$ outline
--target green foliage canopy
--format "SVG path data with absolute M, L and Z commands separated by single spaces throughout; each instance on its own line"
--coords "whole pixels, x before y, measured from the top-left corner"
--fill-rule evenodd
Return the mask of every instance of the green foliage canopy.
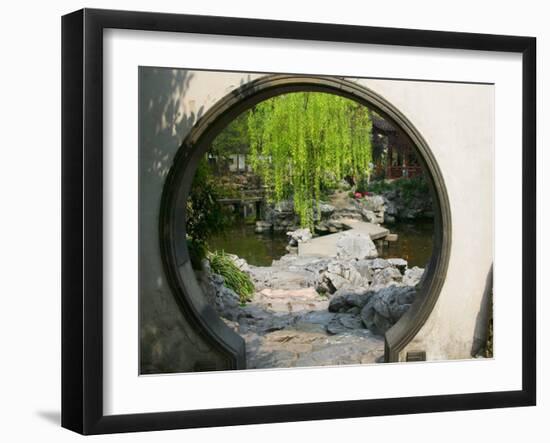
M 249 148 L 249 142 L 247 118 L 247 112 L 241 114 L 236 118 L 216 136 L 210 148 L 210 154 L 222 157 L 226 157 L 232 154 L 246 154 Z
M 353 101 L 333 94 L 314 92 L 299 92 L 286 94 L 261 102 L 248 112 L 247 121 L 251 164 L 256 173 L 260 174 L 267 186 L 273 190 L 271 198 L 277 202 L 290 197 L 294 199 L 295 210 L 300 217 L 302 226 L 312 227 L 316 208 L 319 203 L 322 187 L 329 185 L 346 176 L 357 178 L 369 175 L 372 161 L 372 121 L 367 108 Z
M 429 184 L 423 175 L 412 178 L 401 178 L 390 181 L 381 180 L 368 183 L 367 190 L 376 194 L 381 194 L 385 192 L 394 191 L 398 193 L 406 202 L 410 202 L 412 198 L 417 197 L 431 198 Z

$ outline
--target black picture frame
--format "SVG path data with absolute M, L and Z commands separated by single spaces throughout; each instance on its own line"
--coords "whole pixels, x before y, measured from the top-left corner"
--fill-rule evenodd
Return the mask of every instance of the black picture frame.
M 386 28 L 173 14 L 83 9 L 64 16 L 62 20 L 62 426 L 83 434 L 94 434 L 328 419 L 536 405 L 536 38 L 527 37 Z M 522 54 L 523 83 L 522 112 L 522 224 L 522 390 L 513 391 L 281 405 L 118 415 L 103 415 L 103 345 L 102 341 L 103 235 L 103 169 L 103 30 L 108 28 L 293 39 L 487 51 L 498 51 Z

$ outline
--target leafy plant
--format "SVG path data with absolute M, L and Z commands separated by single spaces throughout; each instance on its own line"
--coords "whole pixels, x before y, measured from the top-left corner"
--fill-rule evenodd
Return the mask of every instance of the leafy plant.
M 369 183 L 367 187 L 368 191 L 372 192 L 376 194 L 380 194 L 391 191 L 399 192 L 400 196 L 406 201 L 410 201 L 415 196 L 429 195 L 429 186 L 426 179 L 422 176 L 412 178 L 402 178 L 390 181 L 382 180 Z
M 230 155 L 239 153 L 240 154 L 245 154 L 248 152 L 249 144 L 249 139 L 247 117 L 247 113 L 244 112 L 231 121 L 215 138 L 210 148 L 210 153 L 219 157 L 226 158 Z
M 201 260 L 206 257 L 207 246 L 207 240 L 210 235 L 223 231 L 227 224 L 227 219 L 220 204 L 218 202 L 218 193 L 216 188 L 206 159 L 203 159 L 200 163 L 193 181 L 186 207 L 186 237 L 192 265 L 195 269 L 200 269 L 201 265 Z
M 362 174 L 357 181 L 356 190 L 356 191 L 361 193 L 363 194 L 368 191 L 369 179 L 368 175 L 364 174 Z
M 217 274 L 221 275 L 224 279 L 226 286 L 236 292 L 239 296 L 241 304 L 250 301 L 251 301 L 255 290 L 254 285 L 248 274 L 247 274 L 238 268 L 230 257 L 222 251 L 216 251 L 208 254 L 208 257 L 212 271 Z
M 202 261 L 207 255 L 207 245 L 206 241 L 197 240 L 193 238 L 188 236 L 187 239 L 187 245 L 190 259 L 193 269 L 198 270 L 202 269 Z
M 394 182 L 388 182 L 384 180 L 378 180 L 380 181 L 375 181 L 370 183 L 367 188 L 371 192 L 377 194 L 381 194 L 388 191 L 395 189 L 398 187 L 394 184 L 399 180 L 395 180 Z

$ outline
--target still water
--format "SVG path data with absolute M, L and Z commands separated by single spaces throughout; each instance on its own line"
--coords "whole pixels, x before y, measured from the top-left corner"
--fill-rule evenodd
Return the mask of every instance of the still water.
M 385 226 L 393 233 L 398 234 L 398 241 L 394 242 L 386 242 L 384 246 L 378 248 L 379 256 L 383 258 L 402 258 L 408 261 L 409 267 L 418 266 L 424 268 L 431 258 L 433 246 L 434 224 L 433 220 L 418 220 L 414 222 L 402 222 Z
M 244 259 L 250 264 L 257 266 L 270 266 L 273 259 L 278 259 L 287 253 L 286 248 L 288 241 L 285 233 L 254 234 L 254 225 L 242 223 L 228 228 L 224 234 L 212 237 L 209 241 L 209 249 L 214 250 L 223 250 L 228 253 L 235 254 Z M 432 254 L 434 223 L 430 220 L 423 220 L 412 223 L 402 222 L 387 226 L 392 233 L 398 234 L 398 241 L 387 243 L 383 246 L 378 248 L 379 256 L 383 258 L 403 258 L 408 261 L 410 267 L 416 266 L 425 267 Z

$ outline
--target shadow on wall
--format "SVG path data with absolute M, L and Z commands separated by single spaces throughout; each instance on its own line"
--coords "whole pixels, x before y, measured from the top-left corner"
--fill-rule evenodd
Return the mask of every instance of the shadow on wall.
M 493 266 L 491 265 L 486 278 L 486 282 L 479 310 L 476 319 L 476 323 L 472 345 L 471 356 L 474 357 L 481 355 L 485 356 L 489 327 L 489 321 L 492 317 L 493 303 Z
M 140 373 L 191 371 L 196 362 L 215 359 L 209 346 L 193 329 L 184 318 L 166 282 L 160 256 L 158 237 L 158 219 L 162 189 L 175 155 L 183 140 L 203 113 L 203 106 L 196 109 L 194 101 L 187 99 L 186 95 L 194 75 L 190 71 L 141 67 L 139 73 L 139 269 L 140 319 Z
M 185 96 L 194 74 L 188 71 L 171 69 L 149 68 L 141 67 L 140 72 L 140 111 L 140 145 L 152 154 L 150 161 L 141 172 L 156 175 L 163 181 L 168 173 L 174 156 L 177 150 L 182 144 L 183 140 L 197 120 L 203 115 L 204 105 L 197 110 L 193 101 L 185 102 Z

